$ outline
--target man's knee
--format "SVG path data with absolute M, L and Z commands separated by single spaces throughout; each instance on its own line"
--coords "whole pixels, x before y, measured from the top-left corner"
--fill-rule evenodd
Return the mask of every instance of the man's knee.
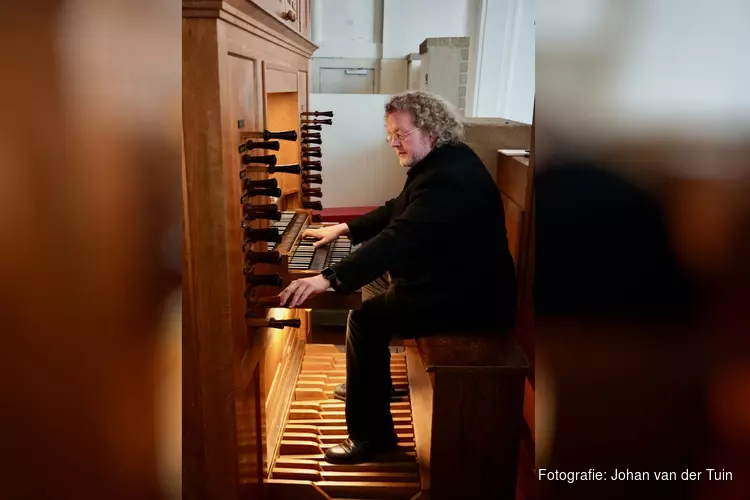
M 362 287 L 362 296 L 363 300 L 367 300 L 371 299 L 376 296 L 382 294 L 386 292 L 390 286 L 390 282 L 389 278 L 384 275 L 374 280 L 370 283 Z
M 373 324 L 375 317 L 371 312 L 364 308 L 361 309 L 350 311 L 348 319 L 349 326 L 350 330 L 360 331 L 369 327 Z
M 382 300 L 377 299 L 363 302 L 361 308 L 356 310 L 350 311 L 348 319 L 348 336 L 373 338 L 388 334 L 388 323 L 389 313 L 384 306 Z

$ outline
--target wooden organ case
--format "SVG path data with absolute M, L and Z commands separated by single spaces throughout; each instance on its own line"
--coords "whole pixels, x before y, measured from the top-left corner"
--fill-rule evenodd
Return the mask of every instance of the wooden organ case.
M 267 168 L 276 165 L 301 165 L 301 113 L 307 111 L 310 56 L 317 47 L 310 40 L 310 0 L 183 0 L 183 274 L 184 278 L 183 379 L 183 495 L 190 499 L 261 498 L 269 464 L 274 456 L 292 389 L 280 383 L 303 354 L 307 321 L 306 310 L 252 311 L 255 316 L 247 320 L 248 303 L 244 295 L 249 284 L 247 252 L 265 252 L 268 246 L 264 238 L 248 244 L 248 232 L 268 229 L 272 220 L 249 216 L 242 205 L 276 205 L 281 211 L 304 207 L 300 171 Z M 275 179 L 255 196 L 248 196 L 247 183 Z M 265 131 L 294 133 L 295 140 L 277 140 L 256 133 Z M 248 141 L 277 142 L 266 149 L 241 149 Z M 269 281 L 252 292 L 271 296 L 279 291 Z M 268 316 L 300 327 L 268 328 Z M 273 264 L 260 262 L 252 272 L 273 274 Z M 273 162 L 262 159 L 273 156 Z

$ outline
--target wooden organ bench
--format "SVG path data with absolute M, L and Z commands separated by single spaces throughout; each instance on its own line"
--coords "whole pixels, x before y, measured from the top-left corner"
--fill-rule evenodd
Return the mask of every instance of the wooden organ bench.
M 529 371 L 529 364 L 514 337 L 509 334 L 496 334 L 485 336 L 465 336 L 457 333 L 406 341 L 406 353 L 416 450 L 420 471 L 421 490 L 430 492 L 429 499 L 515 498 L 517 468 L 523 419 L 524 384 Z

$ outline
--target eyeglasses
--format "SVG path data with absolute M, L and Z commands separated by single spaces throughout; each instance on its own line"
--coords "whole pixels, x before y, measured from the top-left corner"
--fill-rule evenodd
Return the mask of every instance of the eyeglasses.
M 394 138 L 398 140 L 399 142 L 403 142 L 406 138 L 409 135 L 415 131 L 419 129 L 419 127 L 417 127 L 405 133 L 401 132 L 398 132 L 392 135 L 387 135 L 386 138 L 387 142 L 390 144 Z

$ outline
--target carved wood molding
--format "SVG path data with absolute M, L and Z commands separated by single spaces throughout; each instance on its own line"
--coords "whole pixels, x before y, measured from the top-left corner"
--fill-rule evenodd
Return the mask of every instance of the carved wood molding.
M 318 46 L 300 33 L 292 29 L 281 20 L 261 7 L 250 1 L 245 2 L 241 10 L 221 0 L 183 0 L 182 7 L 183 18 L 209 18 L 220 19 L 234 26 L 285 48 L 307 58 L 311 58 Z

